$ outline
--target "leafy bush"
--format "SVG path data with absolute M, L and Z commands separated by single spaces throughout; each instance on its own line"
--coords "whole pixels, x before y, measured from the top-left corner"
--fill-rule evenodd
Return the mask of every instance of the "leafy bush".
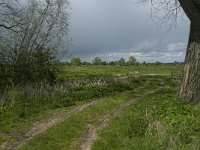
M 20 53 L 11 61 L 13 62 L 7 62 L 5 58 L 1 60 L 0 65 L 0 90 L 4 90 L 15 85 L 25 85 L 30 83 L 34 83 L 45 82 L 52 84 L 56 79 L 56 75 L 57 71 L 56 66 L 56 59 L 51 52 L 51 50 L 42 48 L 35 52 L 29 53 L 23 52 L 25 53 Z
M 95 57 L 93 61 L 91 62 L 95 65 L 101 65 L 102 60 L 98 57 Z
M 81 65 L 81 61 L 80 58 L 72 58 L 71 61 L 71 65 L 76 66 L 80 66 Z

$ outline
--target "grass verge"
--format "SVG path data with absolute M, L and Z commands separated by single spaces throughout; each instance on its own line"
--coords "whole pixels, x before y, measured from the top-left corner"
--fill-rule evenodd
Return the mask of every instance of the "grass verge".
M 127 92 L 113 96 L 112 96 L 105 101 L 101 102 L 96 105 L 89 108 L 67 119 L 61 123 L 55 126 L 50 128 L 44 133 L 35 137 L 29 141 L 28 140 L 27 144 L 22 147 L 22 149 L 61 149 L 63 148 L 68 149 L 72 148 L 73 149 L 77 149 L 80 145 L 81 141 L 81 137 L 87 133 L 87 128 L 88 124 L 91 124 L 95 126 L 102 123 L 105 116 L 106 116 L 111 113 L 121 104 L 131 99 L 136 96 L 137 96 L 143 92 L 148 91 L 157 87 L 160 81 L 158 80 L 151 80 L 148 85 L 144 88 L 138 89 L 137 91 L 136 89 L 132 92 Z
M 190 104 L 182 102 L 177 96 L 177 91 L 174 87 L 168 86 L 163 90 L 158 93 L 151 96 L 145 98 L 128 107 L 121 115 L 111 120 L 111 121 L 107 127 L 98 132 L 99 134 L 98 140 L 94 142 L 92 149 L 97 150 L 122 150 L 120 149 L 129 150 L 137 150 L 146 149 L 150 150 L 161 149 L 187 149 L 185 150 L 194 149 L 200 149 L 200 109 L 200 105 L 196 103 Z

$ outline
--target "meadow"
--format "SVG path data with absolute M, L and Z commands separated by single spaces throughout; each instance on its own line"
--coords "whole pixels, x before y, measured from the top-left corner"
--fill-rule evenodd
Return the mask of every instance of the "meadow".
M 5 96 L 1 95 L 0 128 L 0 149 L 63 149 L 92 149 L 97 150 L 146 149 L 199 149 L 200 145 L 200 127 L 199 125 L 200 107 L 199 103 L 186 103 L 179 99 L 177 94 L 180 82 L 180 78 L 182 70 L 182 65 L 164 64 L 160 65 L 119 66 L 60 66 L 59 82 L 55 86 L 45 84 L 37 85 L 32 85 L 23 89 L 19 87 L 10 90 L 9 94 L 5 99 Z
M 182 70 L 182 65 L 177 65 L 167 64 L 159 65 L 152 64 L 148 65 L 144 65 L 124 66 L 108 66 L 110 65 L 104 66 L 100 65 L 94 66 L 96 65 L 82 66 L 62 66 L 60 76 L 64 78 L 68 78 L 71 79 L 79 77 L 97 76 L 102 75 L 108 75 L 112 76 L 123 75 L 138 73 L 142 75 L 148 74 L 152 74 L 171 75 L 172 72 L 179 72 L 179 74 Z

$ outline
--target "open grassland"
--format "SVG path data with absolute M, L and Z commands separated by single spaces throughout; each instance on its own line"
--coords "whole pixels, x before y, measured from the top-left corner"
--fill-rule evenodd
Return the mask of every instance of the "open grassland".
M 142 75 L 147 74 L 152 74 L 171 75 L 171 72 L 177 72 L 181 73 L 182 71 L 182 65 L 174 65 L 168 64 L 170 65 L 164 64 L 162 65 L 152 65 L 126 66 L 96 66 L 92 65 L 88 66 L 62 66 L 60 70 L 61 71 L 61 75 L 60 76 L 66 79 L 71 79 L 79 77 L 97 76 L 102 75 L 108 75 L 112 76 L 132 74 L 138 73 Z
M 13 100 L 1 98 L 0 129 L 0 149 L 35 149 L 39 150 L 52 149 L 80 149 L 84 150 L 88 149 L 101 150 L 120 150 L 163 149 L 184 149 L 188 150 L 193 149 L 200 149 L 200 117 L 200 107 L 199 103 L 186 103 L 181 101 L 177 96 L 182 65 L 159 65 L 145 66 L 141 65 L 139 66 L 86 66 L 74 67 L 62 66 L 60 75 L 64 81 L 53 87 L 45 85 L 39 86 L 36 91 L 35 88 L 28 88 L 26 97 L 21 94 L 24 89 L 11 89 L 9 95 Z

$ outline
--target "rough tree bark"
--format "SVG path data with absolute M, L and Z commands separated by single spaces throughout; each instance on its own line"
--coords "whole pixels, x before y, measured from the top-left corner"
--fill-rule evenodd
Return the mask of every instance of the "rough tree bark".
M 189 19 L 191 23 L 190 28 L 190 34 L 185 60 L 182 83 L 181 84 L 179 96 L 184 100 L 187 101 L 196 101 L 200 102 L 200 0 L 140 0 L 140 2 L 144 3 L 149 2 L 153 5 L 153 9 L 165 11 L 164 12 L 163 20 L 173 19 L 171 25 L 173 25 L 176 20 L 178 16 L 179 8 L 182 7 L 182 8 Z
M 183 99 L 187 101 L 200 101 L 200 0 L 179 0 L 181 6 L 190 20 L 191 21 L 190 34 L 185 60 L 184 70 L 182 83 L 181 86 L 179 96 Z

